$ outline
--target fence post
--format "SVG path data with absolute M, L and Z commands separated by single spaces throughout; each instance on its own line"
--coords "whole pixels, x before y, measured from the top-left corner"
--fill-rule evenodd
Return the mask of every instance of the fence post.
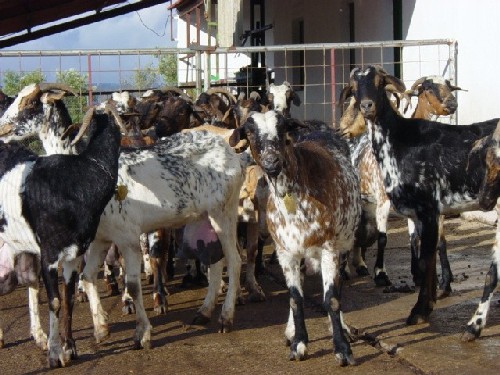
M 332 124 L 333 128 L 336 128 L 336 92 L 335 87 L 336 83 L 335 70 L 335 49 L 332 48 L 330 51 L 330 63 L 331 85 L 331 100 Z
M 92 80 L 92 74 L 91 55 L 89 54 L 87 54 L 87 60 L 88 80 L 88 104 L 90 107 L 93 103 L 93 99 Z
M 196 49 L 195 53 L 196 65 L 196 84 L 197 96 L 201 95 L 202 89 L 202 70 L 201 51 Z

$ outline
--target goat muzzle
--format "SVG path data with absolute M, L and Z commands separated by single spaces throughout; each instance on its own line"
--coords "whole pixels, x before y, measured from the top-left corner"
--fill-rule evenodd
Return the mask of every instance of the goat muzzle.
M 362 115 L 366 118 L 373 118 L 375 115 L 375 103 L 370 99 L 362 99 L 360 103 L 360 108 Z

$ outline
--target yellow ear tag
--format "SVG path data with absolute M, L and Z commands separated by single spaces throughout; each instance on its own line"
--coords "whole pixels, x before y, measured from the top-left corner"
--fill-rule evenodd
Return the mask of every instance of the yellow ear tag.
M 123 185 L 119 185 L 116 187 L 115 194 L 115 200 L 122 202 L 126 197 L 128 193 L 128 189 L 127 186 Z
M 297 209 L 296 202 L 292 195 L 287 192 L 284 197 L 283 200 L 286 210 L 291 214 L 295 214 Z

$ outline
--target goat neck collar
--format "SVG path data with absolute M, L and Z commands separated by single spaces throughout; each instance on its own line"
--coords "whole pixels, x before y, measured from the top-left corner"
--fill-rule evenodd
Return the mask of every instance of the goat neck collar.
M 88 159 L 94 162 L 101 170 L 105 172 L 108 177 L 112 180 L 114 179 L 113 175 L 112 174 L 109 170 L 109 169 L 104 166 L 101 162 L 94 158 L 90 157 Z

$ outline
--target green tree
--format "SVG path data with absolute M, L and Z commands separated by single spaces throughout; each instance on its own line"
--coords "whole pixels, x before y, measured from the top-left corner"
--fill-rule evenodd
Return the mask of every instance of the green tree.
M 15 96 L 21 89 L 30 84 L 35 83 L 40 83 L 45 81 L 45 78 L 41 71 L 42 70 L 38 70 L 22 73 L 8 70 L 4 72 L 3 83 L 2 91 L 6 94 L 10 96 Z
M 82 74 L 74 69 L 70 69 L 65 71 L 58 71 L 56 74 L 56 82 L 65 84 L 78 93 L 86 92 L 87 91 L 86 87 L 88 78 L 87 74 Z M 64 102 L 74 123 L 81 122 L 87 105 L 87 97 L 81 95 L 77 97 L 71 96 L 65 96 Z
M 134 70 L 132 78 L 132 82 L 130 82 L 126 79 L 122 80 L 121 84 L 122 88 L 127 89 L 132 89 L 142 91 L 152 88 L 157 87 L 159 82 L 158 71 L 151 62 L 150 64 L 143 68 L 138 68 Z
M 158 66 L 158 70 L 160 75 L 163 79 L 165 85 L 176 86 L 178 82 L 177 67 L 177 54 L 168 54 L 164 55 L 155 56 L 159 59 Z

